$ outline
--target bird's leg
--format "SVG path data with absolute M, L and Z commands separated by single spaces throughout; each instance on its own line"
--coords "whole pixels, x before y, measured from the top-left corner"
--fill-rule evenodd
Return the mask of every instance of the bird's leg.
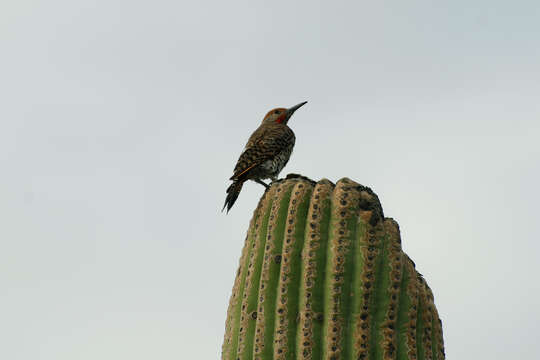
M 262 185 L 263 185 L 267 190 L 270 186 L 261 180 L 259 179 L 254 179 L 254 181 Z

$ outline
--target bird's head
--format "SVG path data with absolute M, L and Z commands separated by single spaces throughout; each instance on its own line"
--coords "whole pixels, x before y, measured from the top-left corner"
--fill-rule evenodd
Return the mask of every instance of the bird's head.
M 295 111 L 302 106 L 308 102 L 306 101 L 289 108 L 276 108 L 269 111 L 265 116 L 262 123 L 269 123 L 273 122 L 282 124 L 286 124 Z

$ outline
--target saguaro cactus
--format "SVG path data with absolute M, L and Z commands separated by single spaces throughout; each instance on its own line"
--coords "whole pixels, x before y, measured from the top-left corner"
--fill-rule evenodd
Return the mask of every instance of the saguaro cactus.
M 249 227 L 228 309 L 221 359 L 444 359 L 442 328 L 433 300 L 433 294 L 420 274 L 416 272 L 414 264 L 402 250 L 398 225 L 394 220 L 384 217 L 378 198 L 370 189 L 345 178 L 333 185 L 328 179 L 316 183 L 304 177 L 290 175 L 284 180 L 274 183 L 261 199 L 255 211 Z

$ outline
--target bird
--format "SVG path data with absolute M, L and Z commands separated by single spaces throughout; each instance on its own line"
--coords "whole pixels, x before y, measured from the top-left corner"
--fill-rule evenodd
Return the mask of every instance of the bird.
M 243 185 L 247 180 L 251 180 L 262 185 L 268 190 L 269 185 L 261 180 L 266 179 L 276 180 L 278 175 L 287 163 L 291 155 L 295 142 L 295 134 L 287 124 L 294 112 L 307 103 L 307 100 L 289 108 L 276 108 L 269 111 L 264 117 L 261 124 L 253 133 L 250 137 L 234 168 L 233 174 L 229 179 L 233 181 L 226 191 L 227 195 L 225 201 L 222 211 L 226 208 L 227 214 L 237 199 Z

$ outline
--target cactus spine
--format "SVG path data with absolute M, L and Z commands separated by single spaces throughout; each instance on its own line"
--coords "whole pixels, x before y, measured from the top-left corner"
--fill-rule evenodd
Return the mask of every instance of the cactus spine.
M 433 294 L 420 274 L 415 271 L 414 264 L 402 250 L 398 225 L 394 220 L 384 217 L 378 198 L 370 189 L 345 178 L 334 185 L 326 179 L 317 183 L 300 176 L 289 176 L 284 180 L 274 183 L 259 202 L 250 224 L 233 289 L 228 310 L 222 356 L 224 360 L 253 359 L 444 359 L 442 328 L 433 300 Z

